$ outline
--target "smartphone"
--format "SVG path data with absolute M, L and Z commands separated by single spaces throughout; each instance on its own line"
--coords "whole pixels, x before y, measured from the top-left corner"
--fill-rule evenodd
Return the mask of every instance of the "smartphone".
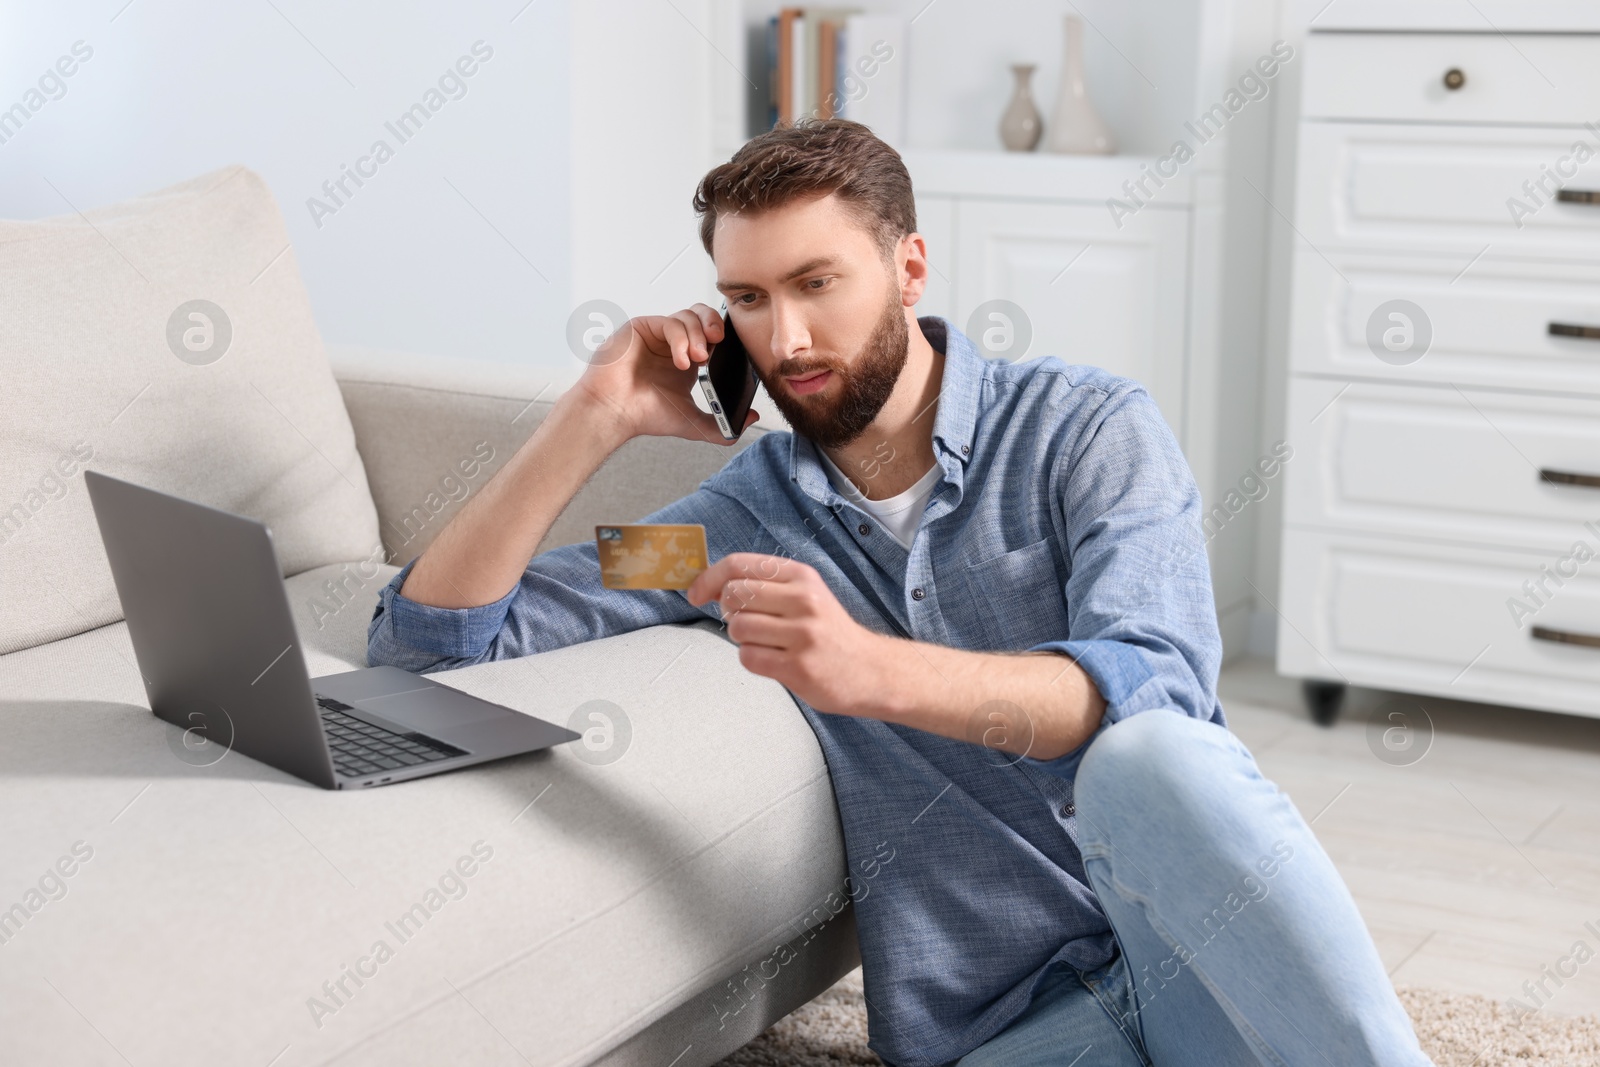
M 698 366 L 698 383 L 726 441 L 736 440 L 742 433 L 757 388 L 757 378 L 747 353 L 734 328 L 728 313 L 723 311 L 724 338 L 711 347 L 708 361 Z

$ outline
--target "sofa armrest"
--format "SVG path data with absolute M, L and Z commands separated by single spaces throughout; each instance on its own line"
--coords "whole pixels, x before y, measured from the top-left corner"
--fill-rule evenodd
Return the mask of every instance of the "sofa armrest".
M 399 567 L 421 553 L 461 506 L 531 435 L 574 376 L 558 377 L 510 364 L 437 358 L 328 344 L 328 354 L 350 417 L 377 511 L 387 560 Z M 539 552 L 592 538 L 595 524 L 632 521 L 686 495 L 767 430 L 752 428 L 733 446 L 674 438 L 637 438 L 624 444 L 579 492 L 539 545 Z

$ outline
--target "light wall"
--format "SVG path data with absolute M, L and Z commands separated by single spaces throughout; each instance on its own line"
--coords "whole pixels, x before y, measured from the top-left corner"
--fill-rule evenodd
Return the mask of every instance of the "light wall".
M 7 3 L 0 11 L 0 101 L 13 102 L 54 59 L 81 38 L 94 50 L 60 99 L 46 104 L 0 152 L 0 216 L 41 218 L 111 203 L 237 162 L 259 171 L 278 198 L 324 339 L 375 347 L 506 360 L 551 359 L 570 306 L 570 59 L 567 3 L 537 0 L 518 14 L 520 3 L 484 2 L 326 5 L 303 0 L 219 4 L 192 0 L 107 0 L 87 5 Z M 426 123 L 404 144 L 385 127 L 425 94 L 478 40 L 492 53 Z M 388 142 L 394 154 L 332 214 L 316 220 L 306 202 L 346 165 L 354 166 L 379 138 Z
M 698 302 L 719 307 L 712 266 L 699 242 L 691 199 L 697 184 L 714 162 L 710 98 L 714 68 L 727 63 L 712 47 L 713 28 L 706 0 L 612 0 L 606 3 L 575 3 L 572 14 L 572 213 L 575 236 L 572 265 L 573 304 L 596 299 L 612 300 L 630 315 L 668 314 Z

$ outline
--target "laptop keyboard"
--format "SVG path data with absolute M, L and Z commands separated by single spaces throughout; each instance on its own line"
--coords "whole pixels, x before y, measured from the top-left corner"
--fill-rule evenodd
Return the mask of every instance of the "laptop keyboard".
M 354 777 L 395 770 L 468 754 L 463 750 L 418 733 L 397 733 L 379 727 L 348 714 L 352 706 L 319 695 L 317 702 L 321 708 L 325 734 L 337 769 L 344 775 Z

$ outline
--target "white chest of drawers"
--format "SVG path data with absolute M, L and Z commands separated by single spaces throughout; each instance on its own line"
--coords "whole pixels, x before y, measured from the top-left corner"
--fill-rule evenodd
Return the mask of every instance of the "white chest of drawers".
M 1295 454 L 1286 472 L 1277 656 L 1280 673 L 1306 679 L 1314 711 L 1331 716 L 1340 683 L 1600 716 L 1600 35 L 1591 33 L 1313 32 L 1308 36 L 1297 170 L 1287 423 Z

